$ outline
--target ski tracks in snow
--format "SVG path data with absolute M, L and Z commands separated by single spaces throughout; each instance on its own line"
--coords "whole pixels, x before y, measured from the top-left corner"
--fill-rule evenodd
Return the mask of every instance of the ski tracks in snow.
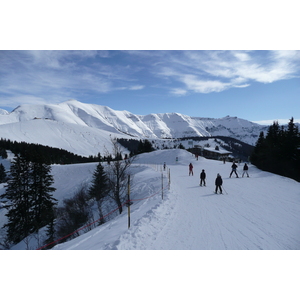
M 228 250 L 243 250 L 250 249 L 254 250 L 267 249 L 300 249 L 299 220 L 297 213 L 300 209 L 294 209 L 298 205 L 294 200 L 276 198 L 276 190 L 280 188 L 280 183 L 276 186 L 268 187 L 269 180 L 264 181 L 264 173 L 258 170 L 252 178 L 234 178 L 223 177 L 223 184 L 228 194 L 218 195 L 214 194 L 214 177 L 220 170 L 229 174 L 228 165 L 223 165 L 217 162 L 212 169 L 212 162 L 208 162 L 210 169 L 206 187 L 199 187 L 199 171 L 193 176 L 188 176 L 186 167 L 180 165 L 172 167 L 171 191 L 167 195 L 164 200 L 158 200 L 160 196 L 156 195 L 156 203 L 145 215 L 138 219 L 128 231 L 122 235 L 116 247 L 118 249 L 175 249 L 182 250 L 187 249 Z M 273 175 L 267 174 L 266 179 Z M 277 180 L 282 180 L 275 176 Z
M 145 200 L 145 202 L 141 205 L 140 210 L 143 211 L 143 206 L 148 205 L 147 201 L 153 201 L 153 206 L 147 212 L 140 217 L 138 215 L 139 210 L 135 211 L 132 215 L 132 219 L 136 219 L 129 230 L 121 236 L 118 242 L 115 246 L 115 249 L 122 250 L 131 249 L 146 250 L 155 249 L 156 245 L 156 240 L 165 226 L 171 219 L 175 218 L 174 208 L 176 204 L 177 197 L 176 193 L 175 196 L 172 192 L 165 196 L 163 200 L 160 195 L 156 195 L 154 198 Z M 168 237 L 165 238 L 168 240 Z
M 161 173 L 146 166 L 140 165 L 134 169 L 131 199 L 134 204 L 130 207 L 131 213 L 131 225 L 128 230 L 127 219 L 128 215 L 126 206 L 123 213 L 112 220 L 73 240 L 56 246 L 55 249 L 61 249 L 154 250 L 239 250 L 254 249 L 275 250 L 300 249 L 300 194 L 299 183 L 290 179 L 259 170 L 251 165 L 249 169 L 250 178 L 229 178 L 231 164 L 202 159 L 193 162 L 194 168 L 194 176 L 188 176 L 188 167 L 191 157 L 185 153 L 174 152 L 179 158 L 178 163 L 174 163 L 175 159 L 170 156 L 170 152 L 157 152 L 152 154 L 152 163 L 159 161 L 166 161 L 171 173 L 171 190 L 164 190 L 163 200 L 161 192 Z M 223 178 L 224 195 L 214 194 L 214 182 L 218 172 Z M 207 172 L 206 187 L 199 187 L 200 180 L 199 176 L 202 168 Z M 168 172 L 163 172 L 166 183 Z

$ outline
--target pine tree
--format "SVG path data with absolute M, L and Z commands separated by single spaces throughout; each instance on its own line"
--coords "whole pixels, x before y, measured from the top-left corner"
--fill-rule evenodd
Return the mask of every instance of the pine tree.
M 47 245 L 50 244 L 52 244 L 45 248 L 47 249 L 52 248 L 55 244 L 53 242 L 55 238 L 55 227 L 54 216 L 53 218 L 49 224 L 47 226 L 47 230 L 46 235 L 47 233 L 47 238 L 44 243 Z
M 298 127 L 294 124 L 294 120 L 295 119 L 291 118 L 288 124 L 288 128 L 286 134 L 287 141 L 286 142 L 286 155 L 289 156 L 293 157 L 295 155 L 296 151 L 299 146 L 299 131 Z
M 150 152 L 154 151 L 154 149 L 151 143 L 149 142 L 151 141 L 145 140 L 144 142 L 144 146 L 143 148 L 144 152 Z
M 4 159 L 6 159 L 8 157 L 7 154 L 6 150 L 4 148 L 0 148 L 0 156 Z
M 261 131 L 259 137 L 253 150 L 251 154 L 250 159 L 251 163 L 257 165 L 258 161 L 259 161 L 259 157 L 261 154 L 263 148 L 264 142 L 264 133 L 265 132 Z
M 140 140 L 138 145 L 137 152 L 137 153 L 141 154 L 140 153 L 150 152 L 154 151 L 154 149 L 152 145 L 148 140 L 143 140 L 145 141 Z
M 30 200 L 30 163 L 22 157 L 16 156 L 13 161 L 10 170 L 10 177 L 7 183 L 6 189 L 6 193 L 1 196 L 3 198 L 7 198 L 10 202 L 10 206 L 7 214 L 6 215 L 8 219 L 8 223 L 4 225 L 4 228 L 7 228 L 7 240 L 13 243 L 17 243 L 27 236 L 32 232 L 31 220 L 32 214 Z
M 31 200 L 33 215 L 33 219 L 35 231 L 38 231 L 41 227 L 45 226 L 53 221 L 54 217 L 54 211 L 53 213 L 54 206 L 57 200 L 52 197 L 53 192 L 57 190 L 51 186 L 54 182 L 53 177 L 50 173 L 51 171 L 51 166 L 44 164 L 41 162 L 33 162 L 31 169 Z
M 7 177 L 5 169 L 2 163 L 0 163 L 0 183 L 2 183 L 6 182 L 6 179 Z
M 290 171 L 290 173 L 296 180 L 300 181 L 300 171 L 299 173 L 300 167 L 300 137 L 299 128 L 294 124 L 294 120 L 295 119 L 291 118 L 286 132 L 286 141 L 284 149 L 284 154 L 287 159 L 288 157 L 288 161 L 287 165 Z
M 32 233 L 37 231 L 42 227 L 54 221 L 54 207 L 56 199 L 52 198 L 52 193 L 56 190 L 51 186 L 53 182 L 52 174 L 50 176 L 51 166 L 38 162 L 34 163 L 21 156 L 17 155 L 13 161 L 10 170 L 10 176 L 6 186 L 6 193 L 1 196 L 3 199 L 4 197 L 10 201 L 10 205 L 7 213 L 8 223 L 3 226 L 7 228 L 7 240 L 15 244 L 19 242 Z
M 100 221 L 99 223 L 103 225 L 104 221 L 102 209 L 103 200 L 106 195 L 107 195 L 108 191 L 108 180 L 103 167 L 100 162 L 96 168 L 96 169 L 93 174 L 92 184 L 88 192 L 90 197 L 95 199 L 97 203 L 99 213 Z

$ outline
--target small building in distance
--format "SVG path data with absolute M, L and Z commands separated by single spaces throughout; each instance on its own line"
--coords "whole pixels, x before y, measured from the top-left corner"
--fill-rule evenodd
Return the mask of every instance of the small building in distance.
M 202 156 L 209 159 L 224 160 L 228 160 L 229 155 L 230 155 L 233 153 L 228 151 L 204 147 L 203 150 L 203 154 Z
M 188 150 L 196 156 L 196 157 L 201 156 L 206 157 L 204 158 L 219 160 L 224 160 L 224 158 L 227 162 L 229 160 L 229 156 L 233 153 L 232 152 L 224 150 L 220 150 L 218 147 L 214 148 L 208 147 L 204 147 L 197 145 L 196 145 L 192 148 Z

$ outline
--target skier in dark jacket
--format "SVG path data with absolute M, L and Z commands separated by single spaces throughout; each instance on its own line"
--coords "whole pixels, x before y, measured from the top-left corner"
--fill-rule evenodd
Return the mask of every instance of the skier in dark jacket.
M 200 174 L 200 180 L 201 178 L 200 182 L 200 186 L 202 186 L 203 183 L 205 187 L 206 185 L 205 180 L 206 176 L 204 168 Z
M 222 189 L 221 187 L 223 182 L 220 174 L 217 174 L 217 179 L 216 177 L 215 183 L 216 187 L 215 191 L 216 195 L 219 188 L 220 190 L 220 194 L 222 194 Z
M 238 175 L 236 171 L 237 167 L 237 166 L 234 162 L 232 165 L 232 170 L 230 174 L 230 179 L 233 173 L 235 173 L 237 178 L 238 178 Z
M 245 164 L 243 168 L 243 172 L 242 177 L 244 177 L 245 172 L 247 175 L 247 177 L 249 177 L 248 170 L 248 166 L 245 162 Z

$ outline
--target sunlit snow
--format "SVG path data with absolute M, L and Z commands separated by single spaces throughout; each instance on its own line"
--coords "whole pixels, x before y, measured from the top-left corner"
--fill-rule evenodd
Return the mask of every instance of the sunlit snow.
M 261 171 L 250 164 L 249 177 L 241 178 L 242 163 L 238 168 L 239 178 L 229 178 L 232 164 L 201 158 L 197 161 L 191 154 L 184 150 L 162 150 L 147 154 L 142 154 L 132 167 L 135 173 L 132 200 L 143 199 L 135 202 L 131 207 L 131 225 L 128 230 L 128 219 L 127 210 L 113 220 L 84 234 L 77 238 L 63 244 L 58 245 L 53 249 L 126 249 L 130 250 L 143 249 L 279 249 L 300 249 L 300 192 L 299 183 L 293 180 L 266 172 Z M 159 192 L 162 186 L 161 175 L 164 174 L 164 183 L 166 187 L 168 182 L 168 171 L 163 171 L 162 166 L 165 161 L 170 170 L 171 178 L 170 191 L 167 187 L 163 195 Z M 214 181 L 218 172 L 223 178 L 223 194 L 214 194 Z M 207 187 L 199 187 L 199 174 L 204 168 L 207 175 Z M 75 183 L 81 181 L 88 171 L 80 172 L 72 173 L 77 174 L 74 178 Z M 194 166 L 194 176 L 188 176 L 188 165 L 191 161 Z M 57 184 L 58 191 L 66 187 L 62 176 Z M 86 164 L 86 170 L 91 170 L 90 165 Z M 57 177 L 60 173 L 54 168 Z M 83 168 L 79 165 L 73 168 Z M 155 196 L 147 198 L 157 192 Z

